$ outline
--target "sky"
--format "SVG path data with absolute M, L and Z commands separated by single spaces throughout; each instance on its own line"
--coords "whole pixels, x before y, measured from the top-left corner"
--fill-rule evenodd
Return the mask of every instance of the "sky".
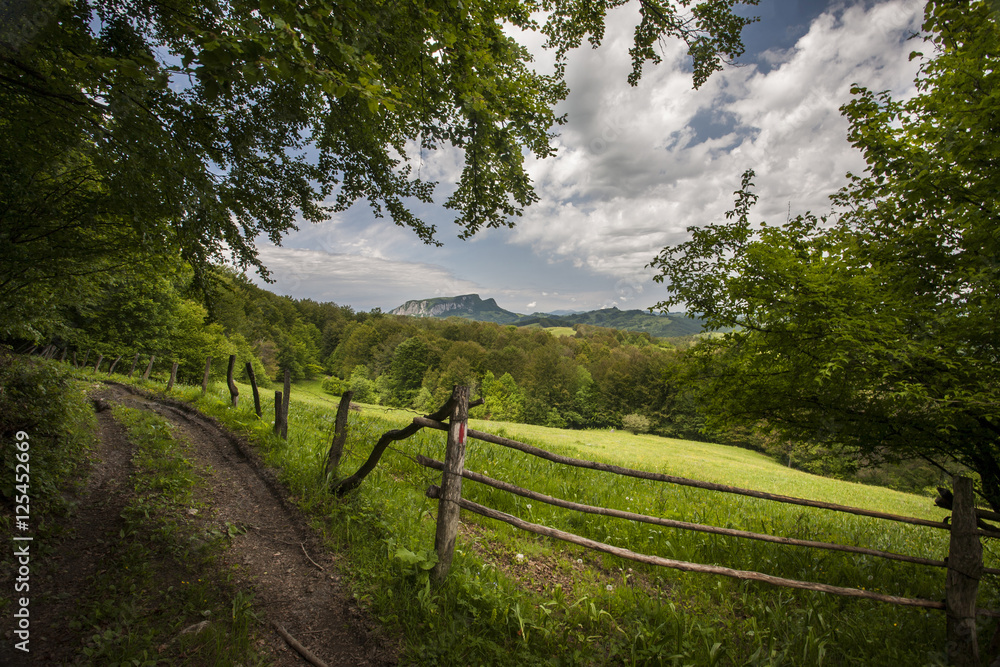
M 558 128 L 557 155 L 541 160 L 529 158 L 526 165 L 540 200 L 527 209 L 513 229 L 485 230 L 469 240 L 461 240 L 451 212 L 437 206 L 420 206 L 419 212 L 437 226 L 442 248 L 425 245 L 410 231 L 373 217 L 364 201 L 321 224 L 303 223 L 277 247 L 260 238 L 257 249 L 276 282 L 265 287 L 277 293 L 352 306 L 356 311 L 390 310 L 410 300 L 475 293 L 517 313 L 648 308 L 667 297 L 664 286 L 652 282 L 653 271 L 645 267 L 664 247 L 688 240 L 687 228 L 722 221 L 745 170 L 753 167 L 758 201 L 752 219 L 777 224 L 801 212 L 828 213 L 830 195 L 847 183 L 847 172 L 863 173 L 865 161 L 846 139 L 848 125 L 838 109 L 851 99 L 850 86 L 858 83 L 874 91 L 889 90 L 898 99 L 913 95 L 918 63 L 908 55 L 920 45 L 907 39 L 919 30 L 924 2 L 912 0 L 760 0 L 759 6 L 741 11 L 761 18 L 743 31 L 747 51 L 735 65 L 715 74 L 698 90 L 693 89 L 685 44 L 679 41 L 664 43 L 662 64 L 648 67 L 634 89 L 625 81 L 631 67 L 628 51 L 639 12 L 632 4 L 609 13 L 605 40 L 599 49 L 582 48 L 570 54 L 566 75 L 571 94 L 555 110 L 568 115 L 568 123 Z M 420 162 L 421 176 L 442 182 L 435 201 L 444 202 L 462 167 L 456 151 L 439 151 Z M 552 62 L 539 37 L 528 33 L 518 38 L 532 50 L 542 71 Z

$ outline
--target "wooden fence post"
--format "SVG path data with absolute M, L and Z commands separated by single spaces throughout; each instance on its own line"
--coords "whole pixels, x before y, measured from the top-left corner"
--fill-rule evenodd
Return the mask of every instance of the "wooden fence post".
M 166 391 L 171 391 L 176 379 L 176 375 L 179 364 L 179 362 L 173 362 L 171 369 L 170 376 L 167 386 Z
M 233 408 L 237 407 L 239 395 L 239 392 L 234 380 L 234 371 L 236 358 L 236 354 L 231 354 L 229 358 L 227 373 L 227 383 L 231 396 L 231 404 Z
M 246 364 L 246 370 L 251 386 L 253 395 L 255 411 L 258 418 L 262 418 L 262 412 L 260 402 L 259 392 L 252 364 L 249 360 Z
M 324 471 L 328 474 L 338 467 L 346 440 L 347 434 L 347 420 L 351 398 L 353 397 L 353 392 L 348 389 L 342 396 L 338 409 L 335 422 L 334 437 L 329 452 Z
M 290 370 L 286 369 L 284 372 L 283 397 L 282 402 L 282 410 L 281 437 L 287 440 L 288 421 L 288 417 L 290 393 Z
M 59 361 L 62 362 L 60 363 L 65 362 L 68 350 L 65 346 L 62 350 Z
M 86 368 L 89 357 L 90 350 L 88 349 L 85 354 L 80 366 L 81 369 Z
M 155 355 L 151 355 L 149 362 L 145 371 L 143 375 L 143 380 L 148 380 L 152 368 L 155 360 Z
M 99 354 L 97 361 L 94 368 L 94 372 L 97 373 L 102 363 L 104 358 L 104 354 Z
M 133 375 L 139 359 L 141 354 L 137 352 L 134 357 L 128 374 L 128 378 L 131 379 Z
M 980 666 L 976 625 L 976 606 L 979 580 L 983 570 L 982 549 L 977 532 L 977 522 L 972 478 L 955 475 L 953 479 L 953 500 L 951 522 L 951 531 L 946 580 L 947 649 L 950 664 L 956 667 L 976 667 Z
M 202 395 L 206 395 L 209 378 L 209 374 L 211 366 L 211 356 L 207 356 L 206 359 L 205 369 L 203 378 L 202 389 Z
M 464 463 L 470 389 L 466 386 L 456 386 L 453 390 L 454 405 L 450 419 L 446 451 L 445 466 L 442 476 L 441 490 L 438 508 L 435 548 L 438 558 L 431 575 L 439 584 L 447 575 L 451 565 L 459 522 L 462 474 Z
M 279 390 L 275 390 L 274 406 L 275 414 L 273 432 L 275 435 L 279 435 L 281 431 L 281 424 L 283 409 L 283 393 Z
M 109 369 L 108 374 L 109 376 L 113 374 L 115 368 L 123 356 L 119 354 L 110 366 Z

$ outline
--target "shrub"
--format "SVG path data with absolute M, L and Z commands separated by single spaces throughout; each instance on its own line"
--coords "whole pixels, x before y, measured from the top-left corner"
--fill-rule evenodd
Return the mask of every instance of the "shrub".
M 650 420 L 646 417 L 633 412 L 632 414 L 626 415 L 622 418 L 622 424 L 623 428 L 635 434 L 648 433 L 651 425 Z
M 324 379 L 321 384 L 321 387 L 324 391 L 333 395 L 341 396 L 346 391 L 350 389 L 350 385 L 346 382 L 335 376 L 329 376 Z

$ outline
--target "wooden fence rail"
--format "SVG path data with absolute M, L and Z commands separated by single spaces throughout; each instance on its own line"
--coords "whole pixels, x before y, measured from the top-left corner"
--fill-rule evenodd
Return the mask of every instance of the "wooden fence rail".
M 755 540 L 787 545 L 853 553 L 935 567 L 947 567 L 947 561 L 904 555 L 863 547 L 777 536 L 736 529 L 713 526 L 644 515 L 615 509 L 592 506 L 556 498 L 526 489 L 467 470 L 462 470 L 463 477 L 519 496 L 556 506 L 581 512 L 624 519 L 672 528 Z M 416 459 L 420 465 L 442 471 L 445 463 L 417 454 Z M 1000 574 L 1000 569 L 985 568 L 982 572 L 990 574 Z

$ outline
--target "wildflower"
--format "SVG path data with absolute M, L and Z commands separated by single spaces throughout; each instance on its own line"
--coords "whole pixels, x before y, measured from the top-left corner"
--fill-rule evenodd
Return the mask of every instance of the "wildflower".
M 524 556 L 522 553 L 519 553 L 516 555 L 516 559 L 519 563 L 524 561 Z
M 609 585 L 606 585 L 606 590 L 610 592 L 613 591 L 613 587 L 611 584 L 607 584 Z
M 529 511 L 532 507 L 532 506 L 529 502 L 526 506 Z
M 581 564 L 583 563 L 582 559 L 579 558 L 575 561 L 579 564 Z

